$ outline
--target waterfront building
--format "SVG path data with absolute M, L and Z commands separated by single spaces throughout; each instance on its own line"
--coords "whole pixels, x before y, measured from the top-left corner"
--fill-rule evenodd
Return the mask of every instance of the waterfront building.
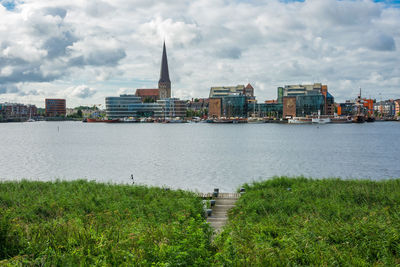
M 400 99 L 398 99 L 394 101 L 395 103 L 395 117 L 396 115 L 399 119 L 400 115 Z
M 276 100 L 269 100 L 262 103 L 258 103 L 254 101 L 249 102 L 248 105 L 248 116 L 261 117 L 273 117 L 275 118 L 282 117 L 283 104 L 279 104 Z
M 346 100 L 346 102 L 344 103 L 339 103 L 337 109 L 338 110 L 337 113 L 339 116 L 352 116 L 355 112 L 355 103 L 354 101 Z
M 394 117 L 396 114 L 396 105 L 394 100 L 383 100 L 385 101 L 381 101 L 374 103 L 374 111 L 379 115 L 377 116 L 386 117 Z
M 133 95 L 124 94 L 117 97 L 106 97 L 105 101 L 106 103 L 106 115 L 109 119 L 113 119 L 129 117 L 137 117 L 135 118 L 144 117 L 155 117 L 155 113 L 159 113 L 160 107 L 157 103 L 142 103 L 141 98 L 137 96 Z
M 296 117 L 296 96 L 284 96 L 282 101 L 283 103 L 283 118 L 291 118 Z
M 233 117 L 241 117 L 243 118 L 247 117 L 248 111 L 248 97 L 244 95 L 241 94 L 237 95 L 227 95 L 229 96 L 210 98 L 209 101 L 209 105 L 208 116 L 211 118 L 217 118 L 224 117 L 228 118 Z
M 182 118 L 186 117 L 187 106 L 187 102 L 183 100 L 181 100 L 177 98 L 166 98 L 157 101 L 158 108 L 155 112 L 154 116 L 160 118 L 173 118 L 178 117 Z
M 66 100 L 64 99 L 45 99 L 45 113 L 47 117 L 51 117 L 64 116 L 66 115 Z
M 365 99 L 364 97 L 363 102 L 364 100 L 363 105 L 364 107 L 369 116 L 373 116 L 374 112 L 374 102 L 377 102 L 373 99 Z
M 0 103 L 0 120 L 14 120 L 19 121 L 28 119 L 31 117 L 36 117 L 37 115 L 37 107 L 34 105 L 28 105 L 17 103 Z
M 324 115 L 334 115 L 335 111 L 334 98 L 328 91 L 327 85 L 323 85 L 320 83 L 313 83 L 315 84 L 303 85 L 286 85 L 283 87 L 278 87 L 277 91 L 278 97 L 277 102 L 283 105 L 283 116 L 293 117 L 298 116 L 314 115 L 320 113 Z M 294 101 L 296 102 L 294 107 L 293 105 Z
M 201 111 L 208 108 L 209 102 L 209 98 L 203 98 L 197 99 L 197 98 L 195 99 L 187 102 L 187 108 L 194 111 Z
M 231 95 L 236 95 L 240 94 L 244 95 L 248 97 L 254 97 L 254 89 L 251 85 L 250 83 L 246 86 L 242 85 L 232 86 L 227 86 L 211 87 L 210 90 L 209 98 L 219 97 L 223 97 Z
M 230 95 L 222 98 L 222 116 L 227 118 L 234 117 L 240 117 L 244 118 L 247 117 L 248 109 L 248 97 L 245 95 Z
M 160 78 L 158 83 L 159 95 L 159 99 L 161 100 L 167 98 L 171 98 L 171 82 L 169 76 L 168 64 L 167 57 L 165 42 L 164 41 L 163 48 L 162 58 L 161 65 L 160 74 Z
M 209 102 L 208 117 L 211 118 L 220 118 L 222 115 L 222 98 L 209 98 Z

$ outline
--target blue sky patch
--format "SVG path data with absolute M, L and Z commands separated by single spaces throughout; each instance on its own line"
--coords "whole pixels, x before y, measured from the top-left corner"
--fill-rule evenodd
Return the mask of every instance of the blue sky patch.
M 11 11 L 12 9 L 13 11 L 16 5 L 15 1 L 11 0 L 0 0 L 0 2 L 6 9 Z

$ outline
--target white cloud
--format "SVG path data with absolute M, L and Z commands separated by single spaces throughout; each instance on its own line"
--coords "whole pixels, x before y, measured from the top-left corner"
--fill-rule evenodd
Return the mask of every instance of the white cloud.
M 72 87 L 68 88 L 66 91 L 69 96 L 83 99 L 88 98 L 92 96 L 96 93 L 96 90 L 85 85 L 78 85 L 80 86 Z
M 26 0 L 18 1 L 14 10 L 8 10 L 0 4 L 0 84 L 5 88 L 21 88 L 25 93 L 43 87 L 44 96 L 63 95 L 66 90 L 73 91 L 66 96 L 73 98 L 67 103 L 78 103 L 80 98 L 86 97 L 85 101 L 98 103 L 103 96 L 119 94 L 118 88 L 153 88 L 157 86 L 160 65 L 162 40 L 166 40 L 173 94 L 178 97 L 207 97 L 211 86 L 220 85 L 252 83 L 259 100 L 276 98 L 276 87 L 291 83 L 326 82 L 331 93 L 340 101 L 355 96 L 360 86 L 372 95 L 381 93 L 383 97 L 399 98 L 400 56 L 399 48 L 400 36 L 400 9 L 367 0 L 307 0 L 303 2 L 289 2 L 274 0 L 262 2 L 252 1 L 228 1 L 218 0 L 174 1 L 170 3 L 154 0 L 72 1 L 50 0 Z M 43 105 L 39 95 L 35 99 L 39 105 Z
M 0 76 L 7 77 L 5 76 L 10 76 L 13 72 L 13 68 L 10 66 L 7 66 L 3 67 L 0 71 Z

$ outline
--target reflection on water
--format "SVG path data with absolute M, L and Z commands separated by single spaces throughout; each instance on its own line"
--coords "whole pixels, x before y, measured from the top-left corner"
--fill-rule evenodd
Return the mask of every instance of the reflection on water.
M 354 124 L 302 125 L 267 124 L 256 124 L 220 125 L 200 123 L 194 124 L 95 124 L 76 122 L 37 122 L 33 123 L 14 123 L 0 124 L 0 179 L 32 179 L 36 180 L 73 179 L 81 178 L 116 183 L 131 183 L 131 173 L 137 183 L 210 192 L 216 187 L 223 191 L 233 191 L 246 182 L 269 178 L 276 175 L 306 176 L 317 178 L 330 177 L 383 179 L 393 177 L 400 177 L 400 160 L 399 151 L 400 123 L 393 122 Z

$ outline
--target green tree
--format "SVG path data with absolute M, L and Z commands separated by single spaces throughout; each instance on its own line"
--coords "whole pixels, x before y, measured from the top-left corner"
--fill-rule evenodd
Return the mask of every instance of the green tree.
M 80 109 L 78 109 L 77 113 L 77 117 L 80 118 L 84 117 L 83 116 L 82 110 Z
M 155 102 L 153 98 L 149 97 L 146 97 L 143 102 L 146 103 L 154 103 Z

